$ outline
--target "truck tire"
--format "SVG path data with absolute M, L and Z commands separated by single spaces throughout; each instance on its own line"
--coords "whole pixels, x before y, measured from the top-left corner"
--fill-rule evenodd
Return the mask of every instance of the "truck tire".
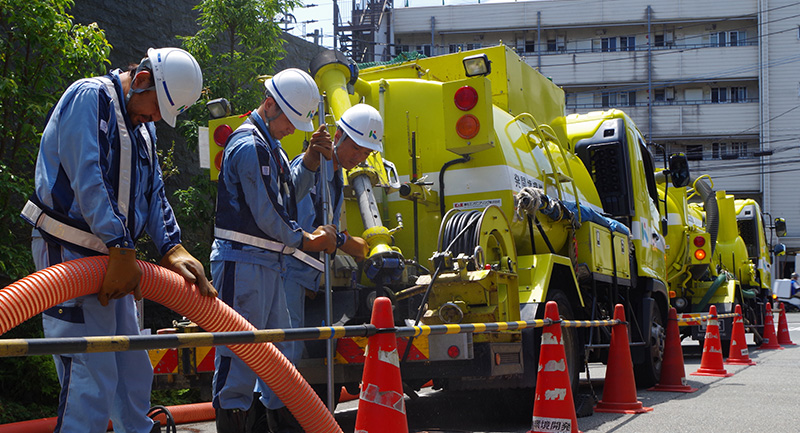
M 565 352 L 568 371 L 572 389 L 573 397 L 577 395 L 578 388 L 580 380 L 580 375 L 583 365 L 582 350 L 580 336 L 578 328 L 566 328 L 562 327 L 562 339 Z M 575 314 L 569 298 L 563 290 L 557 289 L 549 289 L 547 297 L 547 301 L 555 301 L 558 305 L 559 317 L 564 320 L 575 320 Z
M 649 331 L 647 336 L 650 340 L 650 344 L 649 348 L 638 348 L 646 351 L 645 355 L 642 362 L 634 364 L 634 374 L 637 387 L 650 387 L 655 385 L 660 379 L 664 347 L 666 338 L 666 331 L 660 306 L 658 302 L 653 302 L 653 318 L 647 329 Z

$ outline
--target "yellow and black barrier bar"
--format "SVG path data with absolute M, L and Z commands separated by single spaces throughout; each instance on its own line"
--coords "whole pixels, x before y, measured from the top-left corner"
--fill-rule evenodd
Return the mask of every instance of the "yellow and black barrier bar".
M 706 313 L 684 313 L 682 317 L 678 317 L 677 320 L 680 326 L 695 326 L 699 324 L 699 322 L 706 321 L 712 319 L 732 318 L 737 316 L 737 313 L 727 313 L 717 314 L 716 316 Z
M 282 329 L 210 333 L 202 332 L 150 335 L 77 337 L 69 338 L 13 339 L 0 339 L 0 357 L 47 355 L 69 353 L 88 353 L 180 348 L 306 340 L 322 340 L 352 337 L 368 337 L 381 333 L 393 333 L 400 337 L 417 337 L 431 335 L 496 332 L 520 330 L 528 328 L 538 328 L 558 323 L 565 327 L 580 327 L 611 326 L 625 322 L 617 320 L 603 320 L 585 321 L 538 319 L 530 321 L 524 321 L 431 325 L 388 328 L 377 328 L 370 324 L 346 326 Z
M 614 319 L 612 320 L 562 320 L 562 327 L 571 328 L 601 327 L 602 326 L 612 326 L 620 324 L 626 324 L 627 326 L 628 321 L 622 321 Z

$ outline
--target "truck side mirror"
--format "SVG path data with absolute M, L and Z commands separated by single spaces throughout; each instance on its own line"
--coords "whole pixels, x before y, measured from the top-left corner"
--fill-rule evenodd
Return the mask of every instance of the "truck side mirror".
M 777 256 L 781 256 L 785 255 L 786 250 L 786 246 L 784 244 L 778 243 L 780 244 L 775 245 L 773 251 L 776 257 Z
M 783 237 L 787 235 L 787 231 L 786 222 L 784 218 L 775 218 L 774 225 L 777 237 Z
M 687 157 L 682 153 L 669 155 L 669 169 L 673 186 L 676 188 L 681 188 L 687 186 L 690 180 L 690 174 Z

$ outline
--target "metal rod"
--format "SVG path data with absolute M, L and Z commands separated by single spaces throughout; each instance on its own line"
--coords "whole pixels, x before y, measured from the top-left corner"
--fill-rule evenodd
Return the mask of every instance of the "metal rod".
M 329 339 L 326 343 L 327 377 L 327 405 L 330 412 L 335 413 L 334 388 L 334 341 Z M 323 215 L 323 223 L 326 225 L 331 224 L 332 218 L 330 207 L 331 199 L 328 178 L 328 161 L 324 158 L 320 158 L 320 163 L 321 179 L 323 191 L 322 203 Z M 332 291 L 330 275 L 330 255 L 323 251 L 324 263 L 325 307 L 326 307 L 325 324 L 331 327 L 332 321 Z M 319 122 L 320 126 L 325 125 L 325 96 L 324 93 L 320 99 L 319 108 Z M 334 155 L 331 155 L 331 164 Z M 331 150 L 335 153 L 335 148 Z

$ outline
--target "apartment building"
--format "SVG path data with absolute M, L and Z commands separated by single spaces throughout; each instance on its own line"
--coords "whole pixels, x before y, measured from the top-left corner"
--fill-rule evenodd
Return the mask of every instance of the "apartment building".
M 511 46 L 531 65 L 565 89 L 567 113 L 594 111 L 610 107 L 625 109 L 649 141 L 663 147 L 668 152 L 686 152 L 694 172 L 711 174 L 716 188 L 759 200 L 769 217 L 786 217 L 790 234 L 782 240 L 790 250 L 800 250 L 800 78 L 800 2 L 788 0 L 676 0 L 665 2 L 634 0 L 543 0 L 425 7 L 398 7 L 392 9 L 388 35 L 395 53 L 414 50 L 432 56 L 500 44 Z

